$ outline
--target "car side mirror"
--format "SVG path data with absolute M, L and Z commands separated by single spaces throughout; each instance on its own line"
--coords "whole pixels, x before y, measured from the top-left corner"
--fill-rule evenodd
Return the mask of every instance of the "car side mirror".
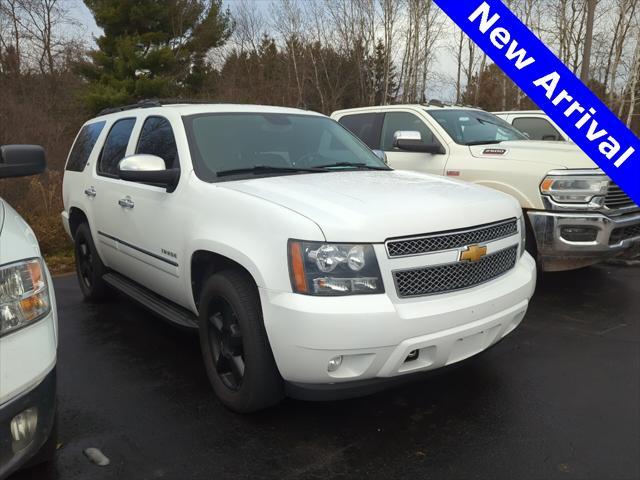
M 18 177 L 36 175 L 44 172 L 46 168 L 46 156 L 43 147 L 36 145 L 4 145 L 0 147 L 0 178 Z
M 174 191 L 179 180 L 180 174 L 180 169 L 166 169 L 165 161 L 158 156 L 145 154 L 138 154 L 123 158 L 118 165 L 118 177 L 123 180 L 158 185 L 166 188 L 168 192 Z
M 420 132 L 416 131 L 396 131 L 394 137 L 393 146 L 399 149 L 412 152 L 428 153 L 433 154 L 444 154 L 445 152 L 444 148 L 438 144 L 423 144 Z
M 543 142 L 544 141 L 555 141 L 559 139 L 554 135 L 546 135 L 542 137 Z
M 386 153 L 382 150 L 378 149 L 374 149 L 373 152 L 376 156 L 386 164 L 388 164 L 388 161 Z

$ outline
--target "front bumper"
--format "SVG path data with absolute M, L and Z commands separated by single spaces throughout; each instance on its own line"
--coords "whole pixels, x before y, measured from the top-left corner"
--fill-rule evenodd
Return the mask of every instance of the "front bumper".
M 623 215 L 609 217 L 601 213 L 574 213 L 539 211 L 529 211 L 528 215 L 536 241 L 538 253 L 538 258 L 544 271 L 558 271 L 579 268 L 600 262 L 605 259 L 616 256 L 640 243 L 640 211 Z M 594 238 L 586 241 L 577 241 L 569 236 L 568 232 L 572 229 L 586 229 L 593 232 Z
M 402 301 L 394 300 L 387 294 L 343 297 L 316 297 L 260 289 L 265 325 L 276 363 L 284 380 L 300 389 L 326 389 L 328 385 L 347 390 L 352 386 L 357 388 L 367 383 L 394 382 L 398 377 L 434 369 L 466 359 L 490 347 L 516 328 L 525 314 L 536 284 L 536 269 L 534 260 L 525 253 L 510 272 L 494 280 L 467 290 Z M 336 371 L 328 372 L 328 360 L 342 355 L 342 364 Z M 407 361 L 408 354 L 418 350 L 418 358 Z
M 16 399 L 0 406 L 0 478 L 5 478 L 13 472 L 23 466 L 36 455 L 48 439 L 54 426 L 56 409 L 56 372 L 55 367 L 36 387 Z M 11 421 L 17 415 L 31 408 L 37 408 L 37 423 L 36 430 L 30 442 L 23 448 L 17 451 L 11 431 Z

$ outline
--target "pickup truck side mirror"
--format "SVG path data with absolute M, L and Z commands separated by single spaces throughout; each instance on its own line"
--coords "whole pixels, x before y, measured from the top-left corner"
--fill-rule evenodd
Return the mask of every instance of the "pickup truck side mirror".
M 165 161 L 158 156 L 145 154 L 135 154 L 121 160 L 118 165 L 118 177 L 123 180 L 158 185 L 166 188 L 168 192 L 174 191 L 179 180 L 180 174 L 180 169 L 166 169 Z
M 420 132 L 416 131 L 396 131 L 394 137 L 393 146 L 399 149 L 412 152 L 416 152 L 436 154 L 444 154 L 445 152 L 444 148 L 439 144 L 423 144 Z
M 36 175 L 44 172 L 46 168 L 46 158 L 44 148 L 38 145 L 4 145 L 0 147 L 0 178 L 18 177 Z

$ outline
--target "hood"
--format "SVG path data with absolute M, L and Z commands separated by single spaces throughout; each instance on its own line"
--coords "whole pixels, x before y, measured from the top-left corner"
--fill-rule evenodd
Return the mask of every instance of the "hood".
M 314 221 L 322 230 L 327 241 L 380 243 L 389 238 L 463 228 L 519 216 L 521 211 L 515 199 L 507 195 L 488 188 L 431 175 L 396 171 L 345 171 L 339 172 L 294 175 L 236 181 L 216 184 L 221 188 L 226 188 L 264 199 L 294 211 Z
M 553 168 L 582 169 L 599 168 L 575 143 L 559 141 L 546 141 L 522 140 L 520 141 L 505 141 L 495 145 L 478 145 L 469 147 L 471 153 L 474 157 L 481 158 L 489 157 L 494 158 L 503 158 L 507 160 L 541 163 L 546 164 Z M 484 150 L 496 151 L 507 150 L 501 154 L 490 153 L 484 154 Z

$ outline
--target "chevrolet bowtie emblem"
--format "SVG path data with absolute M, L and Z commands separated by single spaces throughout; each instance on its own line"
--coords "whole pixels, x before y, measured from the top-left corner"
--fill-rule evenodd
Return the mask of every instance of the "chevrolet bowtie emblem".
M 476 262 L 482 259 L 486 254 L 487 250 L 487 246 L 479 246 L 476 244 L 466 247 L 466 250 L 460 252 L 459 261 L 463 261 Z

